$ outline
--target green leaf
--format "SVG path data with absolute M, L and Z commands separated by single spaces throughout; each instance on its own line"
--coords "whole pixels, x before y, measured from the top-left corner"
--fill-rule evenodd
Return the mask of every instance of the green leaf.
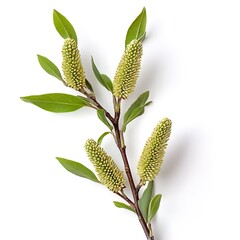
M 113 91 L 113 87 L 111 79 L 106 75 L 105 74 L 101 74 L 97 68 L 94 61 L 93 56 L 91 59 L 92 64 L 92 68 L 95 75 L 97 79 L 100 83 L 101 84 L 108 90 L 111 92 Z
M 99 181 L 93 172 L 82 164 L 81 163 L 70 160 L 64 158 L 56 157 L 56 158 L 65 169 L 70 172 L 78 176 L 89 179 L 90 180 L 95 182 L 100 183 Z
M 136 39 L 140 39 L 142 41 L 144 40 L 146 33 L 146 25 L 147 19 L 146 8 L 144 7 L 142 11 L 138 16 L 133 22 L 130 26 L 127 32 L 126 38 L 125 41 L 125 48 L 132 40 Z
M 97 112 L 98 117 L 111 131 L 113 128 L 108 121 L 105 115 L 105 111 L 102 109 L 98 109 Z
M 100 146 L 104 137 L 111 133 L 112 132 L 105 132 L 98 138 L 97 142 Z
M 93 87 L 92 86 L 90 82 L 86 79 L 85 78 L 87 88 L 93 93 L 94 93 Z
M 123 131 L 127 130 L 126 129 L 127 124 L 129 123 L 136 118 L 144 113 L 144 109 L 146 105 L 147 106 L 152 102 L 147 102 L 149 95 L 149 91 L 146 91 L 137 98 L 129 108 L 125 114 L 124 116 L 123 127 Z
M 111 93 L 113 91 L 113 87 L 111 79 L 106 75 L 105 74 L 101 74 L 101 79 L 102 77 L 103 82 L 106 86 L 106 87 Z
M 149 224 L 157 212 L 159 208 L 162 195 L 160 194 L 159 194 L 154 197 L 152 199 L 149 206 L 148 221 Z
M 126 125 L 136 118 L 144 113 L 144 107 L 146 106 L 140 106 L 142 107 L 138 107 L 132 111 L 130 116 L 126 122 L 124 122 L 123 129 L 125 132 L 126 130 Z
M 74 39 L 76 42 L 77 44 L 77 36 L 75 31 L 72 25 L 67 19 L 67 18 L 57 11 L 55 9 L 53 12 L 53 17 L 54 25 L 59 34 L 65 39 L 68 38 Z
M 36 95 L 21 97 L 22 100 L 26 102 L 31 103 L 45 110 L 52 112 L 60 113 L 67 112 L 75 111 L 85 106 L 91 106 L 89 102 L 86 98 L 79 96 L 75 96 L 67 94 L 57 93 L 49 93 L 51 94 Z
M 146 36 L 146 31 L 145 34 L 141 37 L 138 39 L 142 42 L 145 40 Z
M 37 55 L 39 63 L 41 66 L 46 72 L 54 77 L 55 77 L 60 80 L 63 81 L 63 79 L 59 70 L 57 66 L 47 58 L 43 56 L 39 55 Z
M 146 221 L 147 221 L 148 217 L 148 215 L 149 205 L 152 197 L 153 191 L 153 183 L 155 182 L 151 181 L 149 182 L 147 187 L 143 193 L 142 197 L 139 200 L 139 207 L 143 216 Z
M 125 118 L 129 118 L 129 115 L 130 117 L 132 111 L 138 107 L 143 106 L 145 105 L 149 97 L 149 91 L 145 91 L 147 92 L 142 93 L 133 103 L 125 114 L 124 118 L 125 116 Z
M 135 213 L 135 211 L 131 206 L 127 205 L 126 204 L 121 202 L 113 201 L 114 205 L 119 208 L 123 208 L 131 211 Z

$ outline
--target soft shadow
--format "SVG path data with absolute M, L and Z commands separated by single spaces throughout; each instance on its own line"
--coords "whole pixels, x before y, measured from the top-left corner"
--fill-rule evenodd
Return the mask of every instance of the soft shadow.
M 156 221 L 153 221 L 153 229 L 154 233 L 153 231 L 154 239 L 157 240 L 164 240 L 164 239 L 166 240 L 165 235 L 165 233 L 164 229 L 165 229 L 168 227 L 163 224 L 160 225 L 159 223 L 156 223 Z M 158 226 L 156 225 L 158 224 Z
M 161 171 L 159 175 L 155 181 L 161 183 L 160 188 L 166 189 L 172 185 L 176 186 L 176 176 L 182 173 L 182 169 L 189 169 L 184 166 L 189 166 L 189 164 L 192 164 L 188 155 L 190 151 L 190 149 L 195 147 L 196 141 L 197 141 L 195 133 L 191 132 L 192 133 L 185 133 L 185 135 L 181 136 L 177 139 L 172 144 L 170 139 L 170 141 L 166 156 L 164 159 L 164 163 Z M 153 221 L 154 236 L 156 240 L 167 240 L 165 236 L 165 229 L 169 228 L 164 224 L 163 218 L 161 222 Z
M 153 56 L 151 60 L 152 61 L 144 62 L 140 76 L 140 78 L 137 83 L 137 90 L 140 94 L 141 93 L 147 90 L 150 90 L 151 96 L 153 99 L 155 95 L 159 97 L 160 92 L 158 91 L 163 90 L 162 84 L 163 86 L 164 78 L 164 71 L 165 67 L 164 64 L 164 60 L 158 56 Z M 155 62 L 154 63 L 154 64 L 151 63 Z
M 165 156 L 164 161 L 162 169 L 160 173 L 161 182 L 163 181 L 167 181 L 168 179 L 172 179 L 176 173 L 181 167 L 181 166 L 186 164 L 186 157 L 187 153 L 190 148 L 191 144 L 193 144 L 193 138 L 194 137 L 189 134 L 185 134 L 187 135 L 183 136 L 179 139 L 178 139 L 173 143 L 171 143 L 171 138 L 170 140 L 169 147 L 166 152 L 167 152 L 166 157 Z

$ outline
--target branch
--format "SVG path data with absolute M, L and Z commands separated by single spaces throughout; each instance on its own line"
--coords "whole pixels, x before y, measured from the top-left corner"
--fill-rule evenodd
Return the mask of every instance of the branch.
M 82 93 L 87 96 L 88 99 L 93 101 L 93 102 L 97 108 L 102 109 L 106 112 L 105 113 L 106 117 L 110 120 L 114 128 L 115 134 L 115 138 L 116 144 L 121 154 L 123 161 L 126 175 L 127 175 L 128 180 L 134 201 L 133 203 L 125 194 L 117 193 L 117 194 L 130 204 L 132 206 L 133 206 L 138 216 L 138 219 L 141 225 L 148 240 L 154 240 L 154 236 L 152 236 L 152 232 L 149 228 L 143 216 L 139 207 L 138 202 L 139 198 L 138 193 L 141 186 L 139 185 L 136 187 L 133 179 L 131 171 L 126 152 L 126 147 L 124 143 L 124 136 L 119 127 L 119 122 L 121 110 L 120 111 L 121 98 L 117 99 L 117 101 L 114 101 L 114 112 L 115 114 L 114 119 L 111 115 L 97 100 L 96 97 L 91 94 L 87 93 L 84 89 Z
M 143 217 L 140 209 L 138 203 L 139 198 L 138 195 L 137 189 L 135 186 L 131 171 L 126 152 L 126 147 L 124 143 L 124 137 L 120 130 L 119 126 L 120 110 L 120 101 L 118 101 L 119 106 L 117 107 L 118 111 L 115 111 L 115 115 L 114 120 L 112 123 L 114 127 L 116 139 L 117 141 L 117 145 L 121 154 L 124 164 L 125 170 L 130 186 L 132 194 L 134 201 L 135 210 L 138 216 L 139 221 L 142 227 L 147 238 L 147 239 L 152 240 L 154 240 L 154 238 L 151 234 L 146 222 Z
M 135 209 L 135 206 L 133 202 L 122 192 L 123 193 L 117 192 L 116 194 L 120 196 L 122 198 L 127 202 L 129 203 L 129 205 Z

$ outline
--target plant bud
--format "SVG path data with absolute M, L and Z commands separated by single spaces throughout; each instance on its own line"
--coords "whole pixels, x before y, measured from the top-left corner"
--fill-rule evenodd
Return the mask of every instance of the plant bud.
M 103 148 L 100 147 L 94 140 L 90 139 L 86 141 L 85 148 L 85 149 L 91 162 L 92 162 L 99 178 L 102 183 L 113 192 L 118 192 L 124 188 L 125 186 L 125 180 L 123 174 L 119 169 L 111 157 L 107 155 Z
M 65 80 L 68 86 L 74 88 L 75 90 L 79 90 L 83 88 L 85 85 L 85 74 L 81 61 L 79 50 L 78 50 L 76 41 L 73 39 L 68 38 L 64 40 L 64 44 L 62 50 L 63 61 L 62 62 L 62 68 L 65 78 Z
M 127 99 L 128 97 L 133 91 L 135 87 L 137 79 L 138 78 L 141 64 L 142 50 L 142 45 L 141 41 L 137 40 L 132 40 L 127 46 L 125 51 L 118 66 L 114 79 L 113 84 L 113 95 L 119 98 Z
M 142 152 L 138 165 L 138 174 L 140 177 L 141 181 L 145 184 L 146 181 L 153 181 L 159 172 L 163 161 L 163 159 L 169 138 L 170 137 L 171 129 L 172 124 L 170 119 L 166 118 L 163 118 L 158 124 L 155 128 L 152 134 L 147 141 Z

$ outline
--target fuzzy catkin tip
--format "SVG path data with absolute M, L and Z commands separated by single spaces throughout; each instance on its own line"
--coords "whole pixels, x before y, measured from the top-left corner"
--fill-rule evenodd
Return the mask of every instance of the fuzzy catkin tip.
M 64 40 L 64 44 L 62 50 L 63 61 L 62 62 L 62 68 L 65 78 L 65 80 L 68 86 L 74 88 L 72 89 L 78 90 L 82 89 L 85 85 L 85 74 L 81 61 L 79 50 L 78 50 L 76 41 L 73 39 L 68 38 Z
M 141 64 L 142 50 L 142 45 L 141 41 L 137 40 L 132 40 L 127 46 L 125 51 L 118 66 L 114 79 L 113 84 L 113 95 L 119 98 L 127 99 L 128 97 L 134 90 L 139 73 Z
M 143 183 L 147 181 L 153 181 L 159 172 L 161 168 L 166 147 L 170 136 L 172 123 L 170 119 L 167 118 L 163 118 L 158 124 L 147 141 L 142 152 L 138 165 L 138 174 Z
M 94 140 L 90 139 L 88 140 L 87 140 L 85 145 L 85 149 L 90 160 L 93 164 L 100 180 L 104 185 L 112 191 L 114 192 L 118 192 L 124 188 L 125 186 L 125 180 L 123 174 L 119 169 L 111 157 L 107 155 L 103 148 L 100 147 Z

